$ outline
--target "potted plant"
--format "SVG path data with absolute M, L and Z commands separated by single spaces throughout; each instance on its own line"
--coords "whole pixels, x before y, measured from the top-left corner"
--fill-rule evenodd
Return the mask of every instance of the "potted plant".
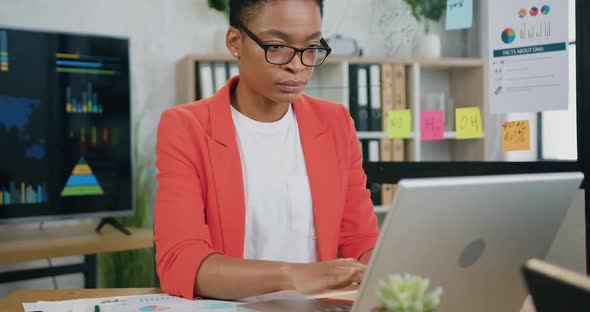
M 404 0 L 410 7 L 413 15 L 419 23 L 423 23 L 425 28 L 424 34 L 418 37 L 416 43 L 414 53 L 417 58 L 440 58 L 441 54 L 441 46 L 440 35 L 430 32 L 430 21 L 438 22 L 442 16 L 443 13 L 446 8 L 446 0 Z
M 386 281 L 379 281 L 377 294 L 379 298 L 380 305 L 373 309 L 373 312 L 436 312 L 440 303 L 440 298 L 442 294 L 442 288 L 437 288 L 429 293 L 426 292 L 429 286 L 429 280 L 418 276 L 407 274 L 403 276 L 397 275 L 390 275 Z
M 228 0 L 208 0 L 208 5 L 209 7 L 222 13 L 227 17 L 229 16 L 229 5 Z
M 225 40 L 225 36 L 227 31 L 227 25 L 223 25 L 223 26 L 215 31 L 214 36 L 213 45 L 212 45 L 214 52 L 220 54 L 227 53 L 227 49 Z M 229 21 L 229 0 L 208 0 L 208 6 L 212 9 L 220 12 L 224 14 L 225 18 Z
M 125 288 L 154 287 L 154 249 L 141 249 L 127 251 L 99 254 L 97 260 L 99 288 Z M 155 182 L 156 169 L 154 165 L 155 161 L 155 154 L 150 152 L 143 154 L 140 145 L 137 141 L 133 146 L 132 153 L 134 169 L 133 173 L 134 187 L 135 215 L 115 218 L 123 225 L 143 228 L 153 228 L 153 202 L 155 190 Z M 133 136 L 139 139 L 139 130 L 146 111 L 142 111 L 134 122 L 133 131 Z

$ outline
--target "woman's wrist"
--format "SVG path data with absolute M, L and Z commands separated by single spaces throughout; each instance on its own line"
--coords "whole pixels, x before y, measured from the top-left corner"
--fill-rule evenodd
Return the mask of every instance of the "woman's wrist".
M 281 284 L 281 289 L 284 290 L 291 290 L 295 289 L 295 286 L 293 280 L 293 275 L 294 267 L 299 264 L 287 263 L 282 263 L 279 268 Z

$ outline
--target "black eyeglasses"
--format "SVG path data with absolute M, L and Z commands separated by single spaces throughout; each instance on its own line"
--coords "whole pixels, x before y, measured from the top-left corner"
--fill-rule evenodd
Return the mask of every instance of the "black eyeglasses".
M 290 63 L 296 54 L 300 52 L 300 56 L 302 64 L 309 67 L 316 67 L 322 65 L 331 51 L 331 49 L 322 37 L 320 40 L 321 46 L 316 47 L 298 48 L 292 46 L 281 44 L 266 44 L 259 39 L 258 37 L 244 26 L 241 25 L 237 27 L 242 30 L 246 35 L 261 47 L 265 52 L 265 57 L 267 62 L 274 65 L 284 65 Z

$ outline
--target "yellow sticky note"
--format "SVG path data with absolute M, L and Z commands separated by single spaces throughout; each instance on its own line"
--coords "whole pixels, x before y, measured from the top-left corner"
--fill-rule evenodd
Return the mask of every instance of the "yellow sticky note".
M 530 124 L 528 120 L 523 120 L 519 121 L 504 122 L 502 126 L 503 131 L 502 138 L 502 148 L 504 152 L 515 151 L 523 151 L 530 150 Z
M 410 138 L 411 132 L 411 110 L 393 110 L 388 112 L 388 137 L 396 139 L 406 138 Z
M 457 139 L 471 139 L 482 138 L 483 134 L 481 111 L 479 107 L 470 107 L 466 108 L 456 108 L 456 131 Z

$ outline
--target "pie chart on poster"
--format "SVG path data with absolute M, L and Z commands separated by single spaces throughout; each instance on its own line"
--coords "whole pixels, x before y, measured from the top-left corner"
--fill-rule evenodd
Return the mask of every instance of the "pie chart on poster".
M 515 39 L 515 33 L 514 29 L 510 28 L 508 28 L 503 31 L 501 36 L 502 40 L 504 43 L 508 44 L 512 43 Z
M 140 308 L 138 311 L 143 312 L 153 312 L 166 311 L 170 311 L 170 307 L 167 307 L 155 305 L 151 305 L 149 306 L 145 306 Z
M 525 18 L 527 14 L 527 10 L 525 9 L 520 9 L 518 13 L 519 18 L 523 19 L 524 18 Z
M 550 11 L 550 6 L 548 5 L 544 5 L 541 9 L 541 13 L 544 15 L 549 15 Z
M 530 15 L 533 16 L 533 17 L 538 15 L 538 8 L 536 7 L 532 7 L 530 10 Z

